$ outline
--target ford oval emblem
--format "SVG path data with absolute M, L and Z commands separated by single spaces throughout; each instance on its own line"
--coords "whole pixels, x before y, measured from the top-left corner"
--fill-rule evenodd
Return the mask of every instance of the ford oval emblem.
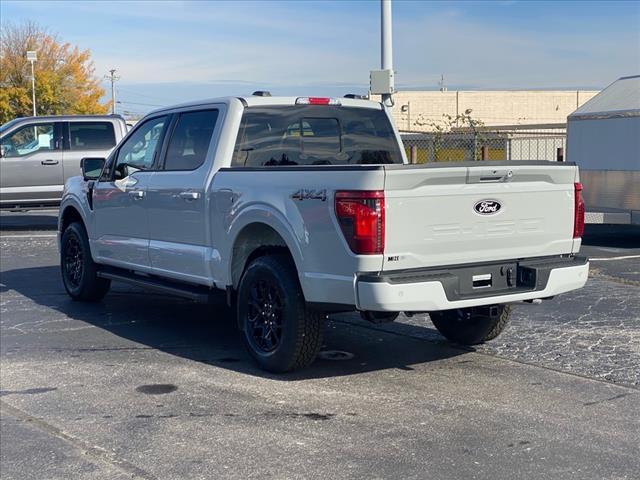
M 494 200 L 481 200 L 475 204 L 474 209 L 478 214 L 485 215 L 489 215 L 497 213 L 501 209 L 501 205 L 498 201 Z

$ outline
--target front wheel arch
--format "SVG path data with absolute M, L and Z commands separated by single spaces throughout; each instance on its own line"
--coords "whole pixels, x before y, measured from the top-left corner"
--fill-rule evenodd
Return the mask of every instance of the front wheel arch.
M 70 224 L 75 222 L 80 223 L 86 228 L 86 226 L 83 217 L 75 206 L 70 205 L 65 207 L 61 216 L 60 227 L 60 234 L 63 234 L 66 229 Z

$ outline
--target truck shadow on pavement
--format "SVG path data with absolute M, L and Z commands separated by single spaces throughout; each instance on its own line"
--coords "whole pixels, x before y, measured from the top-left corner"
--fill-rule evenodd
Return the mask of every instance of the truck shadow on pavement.
M 4 210 L 0 216 L 0 231 L 22 231 L 26 229 L 41 230 L 57 230 L 57 210 L 55 211 L 47 211 L 42 213 L 8 212 Z
M 40 338 L 48 332 L 38 331 L 38 319 L 62 322 L 84 322 L 111 333 L 119 338 L 92 333 L 92 329 L 82 329 L 68 335 L 52 335 L 50 348 L 71 355 L 86 354 L 107 349 L 123 350 L 123 359 L 132 348 L 154 349 L 189 360 L 246 374 L 283 381 L 342 376 L 388 369 L 413 370 L 412 366 L 458 356 L 467 352 L 440 342 L 429 342 L 416 337 L 425 336 L 426 327 L 402 325 L 402 334 L 386 332 L 373 325 L 357 320 L 355 315 L 340 315 L 338 320 L 327 321 L 322 351 L 328 351 L 311 366 L 298 372 L 277 375 L 259 370 L 244 348 L 240 334 L 226 307 L 198 304 L 166 296 L 153 294 L 119 284 L 114 284 L 111 291 L 102 302 L 92 304 L 72 301 L 67 295 L 62 284 L 58 266 L 49 266 L 3 271 L 0 289 L 4 297 L 5 308 L 10 312 L 12 290 L 34 302 L 33 319 L 25 321 L 23 312 L 19 321 L 23 323 L 20 328 L 29 334 L 30 324 L 36 327 L 31 334 Z M 4 319 L 4 331 L 12 326 L 9 312 Z M 346 351 L 346 355 L 330 353 Z

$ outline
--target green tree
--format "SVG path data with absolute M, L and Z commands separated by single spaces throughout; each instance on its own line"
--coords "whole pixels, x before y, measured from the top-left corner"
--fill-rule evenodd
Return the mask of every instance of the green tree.
M 34 22 L 27 22 L 20 24 L 6 23 L 2 25 L 0 36 L 0 123 L 4 123 L 16 117 L 32 115 L 31 76 L 30 64 L 26 59 L 26 51 L 36 50 L 38 58 L 35 64 L 37 115 L 82 114 L 99 114 L 108 113 L 109 103 L 104 104 L 100 102 L 104 92 L 94 74 L 94 68 L 89 49 L 81 51 L 78 47 L 59 41 L 57 37 Z

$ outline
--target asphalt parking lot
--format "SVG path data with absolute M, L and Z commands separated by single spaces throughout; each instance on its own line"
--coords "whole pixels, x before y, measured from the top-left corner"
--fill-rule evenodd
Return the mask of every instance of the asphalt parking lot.
M 446 344 L 425 316 L 403 317 L 394 324 L 371 325 L 352 315 L 336 315 L 327 323 L 323 356 L 309 370 L 277 376 L 258 371 L 242 348 L 238 334 L 222 309 L 151 294 L 117 284 L 100 304 L 80 304 L 67 298 L 59 277 L 55 233 L 55 211 L 0 215 L 0 428 L 0 473 L 3 479 L 82 479 L 337 478 L 574 478 L 636 479 L 640 466 L 640 238 L 636 229 L 589 228 L 583 251 L 592 258 L 592 274 L 586 288 L 538 305 L 517 305 L 511 327 L 497 340 L 472 350 Z

